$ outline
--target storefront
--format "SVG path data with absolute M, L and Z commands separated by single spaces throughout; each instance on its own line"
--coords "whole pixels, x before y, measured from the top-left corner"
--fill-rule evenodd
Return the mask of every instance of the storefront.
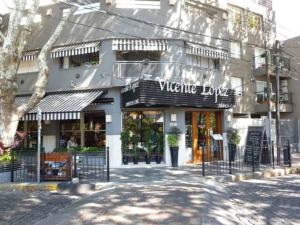
M 222 155 L 221 148 L 215 148 L 216 145 L 221 145 L 214 140 L 214 134 L 223 134 L 224 110 L 232 107 L 235 101 L 234 91 L 230 89 L 218 87 L 199 86 L 174 82 L 170 82 L 163 80 L 156 81 L 146 80 L 141 80 L 133 83 L 125 87 L 121 91 L 121 96 L 123 116 L 123 124 L 122 128 L 123 132 L 128 129 L 131 135 L 137 135 L 139 137 L 137 141 L 139 146 L 147 145 L 147 142 L 153 143 L 157 142 L 155 138 L 156 128 L 151 128 L 152 131 L 147 140 L 143 134 L 143 130 L 148 129 L 144 122 L 140 122 L 142 118 L 148 118 L 148 115 L 154 115 L 152 120 L 146 119 L 154 127 L 159 127 L 160 132 L 158 134 L 162 136 L 163 144 L 160 150 L 163 156 L 163 160 L 168 166 L 170 163 L 170 157 L 168 149 L 168 143 L 165 141 L 168 133 L 173 126 L 178 127 L 181 131 L 179 158 L 179 165 L 187 163 L 198 163 L 202 161 L 202 157 L 203 151 L 206 156 L 206 160 L 210 161 L 213 157 L 222 159 Z M 128 120 L 132 120 L 140 130 L 135 130 L 134 126 L 128 126 Z M 136 143 L 131 143 L 132 147 Z
M 38 105 L 38 106 L 25 115 L 19 125 L 18 130 L 25 131 L 28 135 L 23 143 L 20 147 L 24 149 L 37 149 L 37 110 L 40 109 L 42 114 L 42 144 L 45 152 L 60 151 L 68 147 L 68 141 L 72 139 L 75 144 L 79 147 L 88 147 L 105 148 L 106 144 L 106 122 L 105 111 L 100 109 L 92 110 L 86 109 L 92 105 L 97 105 L 102 103 L 104 93 L 101 89 L 96 91 L 88 91 L 47 94 Z M 15 102 L 20 101 L 20 98 L 27 99 L 30 97 L 17 97 Z

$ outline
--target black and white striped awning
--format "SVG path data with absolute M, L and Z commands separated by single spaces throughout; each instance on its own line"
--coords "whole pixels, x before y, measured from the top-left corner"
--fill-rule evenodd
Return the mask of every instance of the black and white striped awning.
M 166 40 L 162 40 L 144 39 L 114 39 L 112 42 L 112 50 L 119 51 L 165 51 L 168 49 L 168 45 Z
M 91 53 L 98 52 L 99 50 L 100 45 L 100 41 L 94 41 L 96 42 L 92 42 L 77 44 L 59 47 L 54 48 L 51 52 L 51 58 L 58 58 L 68 56 L 78 55 Z
M 24 116 L 23 120 L 37 120 L 37 109 L 40 108 L 42 112 L 42 120 L 73 120 L 80 119 L 80 113 L 83 109 L 89 105 L 97 98 L 103 94 L 103 90 L 97 90 L 95 91 L 88 91 L 74 92 L 62 93 L 50 94 L 43 98 L 39 104 L 32 110 Z M 29 96 L 25 97 L 16 97 L 15 101 L 18 106 L 25 102 L 29 100 Z
M 229 56 L 228 52 L 218 49 L 200 45 L 189 43 L 187 43 L 186 48 L 186 53 L 189 54 L 197 55 L 210 58 L 221 59 L 228 60 Z
M 35 50 L 37 51 L 31 51 L 25 52 L 24 56 L 22 58 L 22 62 L 29 61 L 34 61 L 39 52 L 40 51 Z

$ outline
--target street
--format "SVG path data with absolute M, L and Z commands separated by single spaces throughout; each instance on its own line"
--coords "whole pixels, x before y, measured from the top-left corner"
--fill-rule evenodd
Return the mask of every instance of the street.
M 1 224 L 13 225 L 17 224 L 60 225 L 83 224 L 87 225 L 102 224 L 215 224 L 285 224 L 300 224 L 300 193 L 300 175 L 293 175 L 266 180 L 253 180 L 236 183 L 230 183 L 224 184 L 202 179 L 189 182 L 185 179 L 172 180 L 168 183 L 167 181 L 124 183 L 117 183 L 107 188 L 103 191 L 98 191 L 92 195 L 78 196 L 40 192 L 34 193 L 22 193 L 16 192 L 0 193 L 1 204 L 0 215 Z

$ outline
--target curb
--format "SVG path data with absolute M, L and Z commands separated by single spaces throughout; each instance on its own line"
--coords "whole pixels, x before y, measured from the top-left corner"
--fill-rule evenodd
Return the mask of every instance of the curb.
M 208 180 L 212 180 L 223 183 L 228 182 L 238 182 L 247 180 L 252 179 L 262 179 L 274 177 L 278 177 L 291 174 L 296 174 L 300 173 L 300 167 L 292 167 L 290 168 L 283 168 L 271 169 L 267 169 L 263 171 L 254 172 L 246 173 L 238 173 L 234 175 L 230 174 L 219 176 L 210 176 L 204 177 Z
M 0 191 L 22 191 L 26 192 L 43 191 L 57 191 L 58 189 L 58 183 L 56 182 L 47 182 L 45 183 L 6 183 L 0 184 Z

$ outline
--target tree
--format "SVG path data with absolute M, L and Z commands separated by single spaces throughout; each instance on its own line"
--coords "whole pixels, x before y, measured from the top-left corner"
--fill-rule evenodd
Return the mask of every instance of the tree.
M 15 96 L 18 90 L 17 73 L 21 60 L 24 55 L 26 46 L 34 29 L 41 25 L 35 23 L 34 20 L 38 12 L 39 6 L 39 0 L 32 0 L 31 3 L 26 0 L 14 0 L 14 8 L 10 8 L 8 26 L 5 32 L 0 31 L 0 124 L 3 130 L 0 136 L 2 142 L 5 147 L 9 147 L 14 143 L 14 139 L 19 121 L 23 116 L 37 105 L 44 96 L 49 74 L 47 62 L 47 58 L 51 49 L 61 33 L 68 19 L 78 7 L 72 7 L 66 14 L 63 20 L 59 22 L 55 30 L 43 46 L 38 56 L 38 67 L 39 71 L 33 92 L 28 102 L 20 106 L 15 105 Z M 25 24 L 23 23 L 22 18 L 27 20 Z

